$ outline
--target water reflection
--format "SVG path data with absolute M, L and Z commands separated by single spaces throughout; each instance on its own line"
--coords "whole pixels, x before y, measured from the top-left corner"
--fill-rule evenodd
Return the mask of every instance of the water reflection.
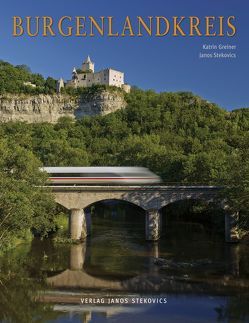
M 144 264 L 144 270 L 137 274 L 133 269 L 131 264 L 131 270 L 125 273 L 121 272 L 119 276 L 116 271 L 112 272 L 107 270 L 103 272 L 99 271 L 97 276 L 96 265 L 92 266 L 91 260 L 92 244 L 90 239 L 84 243 L 76 245 L 72 245 L 68 253 L 68 267 L 62 272 L 55 271 L 55 275 L 50 272 L 46 282 L 54 288 L 61 289 L 76 289 L 93 290 L 146 293 L 157 292 L 204 292 L 219 291 L 249 286 L 247 279 L 240 279 L 239 262 L 239 256 L 240 246 L 235 246 L 231 247 L 227 264 L 224 266 L 223 262 L 214 263 L 208 259 L 191 260 L 190 262 L 182 261 L 168 260 L 164 258 L 160 258 L 159 243 L 148 244 L 147 248 L 147 252 L 142 253 L 141 259 L 146 258 L 147 261 L 137 261 Z
M 97 206 L 92 215 L 93 227 L 92 236 L 85 243 L 74 245 L 54 244 L 52 240 L 41 241 L 34 239 L 30 247 L 20 247 L 9 253 L 7 257 L 1 258 L 0 269 L 0 322 L 129 322 L 133 321 L 156 322 L 201 322 L 220 321 L 249 322 L 249 316 L 249 268 L 248 246 L 238 245 L 227 245 L 221 240 L 198 228 L 198 224 L 188 225 L 172 225 L 164 228 L 164 237 L 157 243 L 148 243 L 144 241 L 144 216 L 133 212 L 137 210 L 116 209 L 109 205 L 106 209 L 102 206 L 98 210 Z M 167 298 L 167 304 L 150 303 L 146 304 L 131 303 L 132 298 L 142 298 L 148 299 Z M 81 299 L 104 299 L 104 303 L 82 303 Z M 108 304 L 108 299 L 118 299 L 116 303 Z M 128 297 L 128 303 L 120 302 Z
M 54 308 L 59 318 L 52 322 L 99 322 L 119 322 L 123 323 L 132 322 L 165 322 L 176 323 L 189 322 L 193 323 L 212 322 L 232 322 L 236 323 L 243 322 L 248 322 L 249 315 L 248 308 L 248 297 L 242 301 L 240 296 L 232 298 L 216 296 L 203 296 L 199 295 L 195 296 L 189 295 L 184 295 L 178 296 L 172 295 L 168 298 L 169 302 L 166 306 L 154 305 L 148 307 L 144 305 L 134 308 L 134 306 L 126 307 L 113 306 L 110 308 L 103 307 L 102 311 L 98 308 L 91 312 L 86 308 L 77 306 L 56 305 Z M 241 300 L 244 304 L 244 306 L 241 304 Z
M 136 291 L 145 292 L 160 291 L 160 287 L 159 283 L 162 282 L 158 273 L 158 267 L 155 265 L 154 260 L 158 255 L 158 244 L 151 245 L 150 252 L 149 263 L 148 261 L 149 270 L 147 274 L 135 275 L 131 275 L 128 271 L 125 276 L 123 272 L 118 278 L 118 275 L 106 275 L 108 274 L 99 272 L 98 278 L 86 271 L 87 265 L 87 261 L 91 261 L 91 254 L 89 253 L 90 247 L 90 240 L 84 243 L 76 245 L 72 245 L 70 248 L 69 261 L 69 268 L 62 272 L 46 279 L 47 283 L 55 288 L 64 289 L 83 288 L 86 290 L 98 290 L 127 291 Z M 153 276 L 157 276 L 157 281 L 155 280 Z

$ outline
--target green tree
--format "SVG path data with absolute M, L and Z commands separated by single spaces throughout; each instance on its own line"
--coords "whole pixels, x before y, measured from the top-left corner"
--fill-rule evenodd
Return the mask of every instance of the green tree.
M 225 192 L 225 197 L 227 197 L 229 201 L 230 206 L 235 210 L 240 212 L 240 226 L 242 230 L 249 231 L 249 144 L 249 134 L 248 132 L 240 143 L 240 146 L 231 157 L 229 173 L 229 177 L 227 183 L 227 188 Z
M 46 235 L 53 227 L 53 219 L 54 203 L 49 192 L 40 187 L 46 183 L 46 175 L 39 170 L 40 163 L 34 155 L 30 151 L 11 142 L 1 140 L 0 145 L 0 153 L 1 157 L 0 166 L 0 183 L 1 187 L 0 198 L 0 235 L 1 249 L 11 246 L 14 240 L 18 239 L 22 239 L 26 237 L 31 228 L 37 229 L 42 235 Z

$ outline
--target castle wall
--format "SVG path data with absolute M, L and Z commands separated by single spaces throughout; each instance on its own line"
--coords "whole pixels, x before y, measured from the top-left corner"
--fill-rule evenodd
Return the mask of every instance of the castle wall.
M 103 85 L 107 85 L 121 87 L 124 83 L 124 73 L 111 69 L 107 69 L 94 73 L 86 73 L 78 74 L 78 80 L 75 84 L 74 81 L 68 81 L 67 84 L 69 86 L 85 87 L 89 87 L 93 85 L 99 85 L 97 84 Z
M 94 74 L 93 80 L 94 84 L 108 84 L 107 81 L 108 83 L 108 78 L 107 74 L 105 70 L 95 73 Z
M 121 88 L 124 83 L 124 73 L 122 73 L 122 72 L 111 69 L 109 69 L 109 83 L 108 85 L 116 86 Z
M 93 73 L 88 73 L 84 74 L 85 73 L 78 75 L 79 79 L 78 86 L 87 87 L 88 87 L 92 86 L 93 82 Z
M 82 65 L 82 71 L 90 71 L 94 72 L 94 63 L 90 61 L 91 62 L 84 62 Z
M 66 82 L 66 87 L 90 87 L 93 85 L 101 85 L 114 86 L 125 89 L 123 90 L 127 92 L 127 94 L 130 90 L 130 86 L 124 84 L 124 73 L 110 68 L 102 70 L 98 72 L 94 73 L 94 64 L 95 63 L 91 62 L 89 55 L 87 59 L 82 66 L 82 73 L 77 73 L 75 68 L 73 71 L 73 75 L 72 79 Z M 63 86 L 59 82 L 58 80 L 57 89 L 58 94 Z

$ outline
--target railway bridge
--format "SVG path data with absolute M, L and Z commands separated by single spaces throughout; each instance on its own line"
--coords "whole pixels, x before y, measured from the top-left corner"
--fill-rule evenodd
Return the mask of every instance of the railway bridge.
M 158 186 L 52 186 L 52 190 L 55 197 L 56 202 L 71 211 L 69 221 L 70 237 L 74 240 L 83 240 L 91 233 L 91 219 L 90 215 L 85 213 L 85 209 L 95 203 L 100 201 L 113 200 L 119 200 L 131 203 L 141 208 L 145 211 L 145 236 L 147 241 L 156 241 L 160 239 L 161 227 L 161 209 L 167 205 L 182 200 L 203 200 L 209 203 L 216 202 L 218 197 L 218 193 L 223 189 L 221 187 L 213 186 Z M 219 201 L 220 205 L 225 211 L 225 240 L 228 242 L 234 242 L 238 240 L 238 236 L 236 230 L 237 214 L 231 211 L 228 205 L 223 201 Z

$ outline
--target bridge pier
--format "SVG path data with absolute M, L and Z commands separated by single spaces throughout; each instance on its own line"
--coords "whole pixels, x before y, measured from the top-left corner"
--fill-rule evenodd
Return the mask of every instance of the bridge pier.
M 82 243 L 84 244 L 74 244 L 70 246 L 70 270 L 82 270 L 85 261 L 86 249 L 86 243 Z
M 161 217 L 158 210 L 167 205 L 182 200 L 203 200 L 208 202 L 214 202 L 218 194 L 223 188 L 214 186 L 140 186 L 86 186 L 88 185 L 80 186 L 79 185 L 65 187 L 55 186 L 52 189 L 56 202 L 71 211 L 70 222 L 70 235 L 73 240 L 84 240 L 90 233 L 90 219 L 87 213 L 85 215 L 83 209 L 94 203 L 99 201 L 112 199 L 125 201 L 133 204 L 147 211 L 146 216 L 146 240 L 152 241 L 156 241 L 160 238 L 161 224 Z M 237 213 L 233 214 L 231 210 L 224 199 L 221 204 L 222 208 L 226 211 L 225 222 L 226 242 L 232 242 L 238 241 L 237 222 Z
M 230 213 L 232 212 L 227 211 L 225 214 L 225 241 L 228 242 L 238 242 L 239 240 L 239 235 L 237 230 L 238 218 L 238 212 Z
M 151 209 L 146 211 L 146 240 L 151 241 L 156 241 L 160 239 L 161 227 L 161 215 L 157 209 Z
M 69 222 L 70 238 L 73 240 L 79 241 L 85 239 L 90 233 L 90 219 L 88 215 L 87 217 L 83 209 L 71 209 L 71 212 Z

